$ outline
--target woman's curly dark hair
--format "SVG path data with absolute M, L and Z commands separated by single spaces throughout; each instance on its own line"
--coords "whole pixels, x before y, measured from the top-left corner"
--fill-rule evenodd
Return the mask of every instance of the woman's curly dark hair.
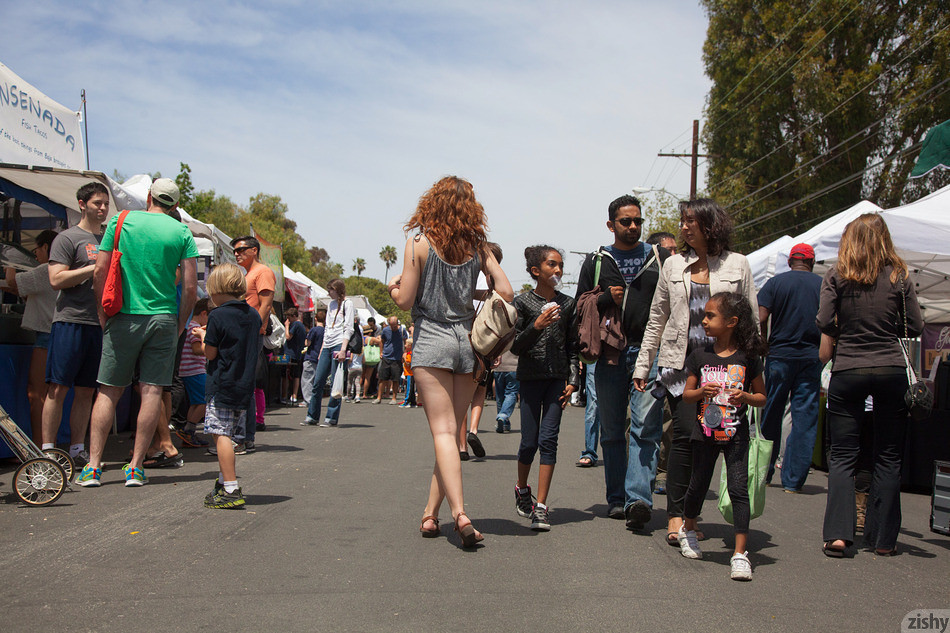
M 750 356 L 765 355 L 767 348 L 766 342 L 761 338 L 758 320 L 754 314 L 750 302 L 744 295 L 730 292 L 720 292 L 715 294 L 710 298 L 709 302 L 716 302 L 722 315 L 726 320 L 737 316 L 738 322 L 733 331 L 733 341 L 739 350 Z
M 724 251 L 732 250 L 731 242 L 733 225 L 730 217 L 720 205 L 712 199 L 704 198 L 700 198 L 690 201 L 683 201 L 679 203 L 681 225 L 687 211 L 692 211 L 701 231 L 705 237 L 707 245 L 707 250 L 710 255 L 718 256 Z M 687 254 L 693 251 L 692 247 L 684 242 L 680 253 Z

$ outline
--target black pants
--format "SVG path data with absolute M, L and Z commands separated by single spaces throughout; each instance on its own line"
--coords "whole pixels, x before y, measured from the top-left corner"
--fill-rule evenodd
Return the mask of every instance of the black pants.
M 667 511 L 669 517 L 684 517 L 684 499 L 690 483 L 693 464 L 693 447 L 690 438 L 697 419 L 697 403 L 684 402 L 682 398 L 668 395 L 667 400 L 672 417 L 672 439 L 667 462 L 667 480 L 666 484 L 667 498 Z
M 861 430 L 865 423 L 864 404 L 868 395 L 873 396 L 873 414 L 870 422 L 873 433 L 873 468 L 865 522 L 865 541 L 871 548 L 888 549 L 895 547 L 901 523 L 900 492 L 900 471 L 907 417 L 907 413 L 903 398 L 908 386 L 904 367 L 876 367 L 835 372 L 832 376 L 828 394 L 828 425 L 831 441 L 829 461 L 828 492 L 823 530 L 823 541 L 842 540 L 849 544 L 853 542 L 856 522 L 854 479 L 859 458 Z
M 518 461 L 523 464 L 531 464 L 536 453 L 540 450 L 539 464 L 544 465 L 554 465 L 556 460 L 559 430 L 562 414 L 562 410 L 558 398 L 563 394 L 566 382 L 562 379 L 549 379 L 545 380 L 520 380 L 521 412 L 521 440 L 518 453 Z
M 714 470 L 720 452 L 724 455 L 727 478 L 727 487 L 732 504 L 735 532 L 740 534 L 748 533 L 751 513 L 748 491 L 748 464 L 749 442 L 734 440 L 724 444 L 717 444 L 711 441 L 692 441 L 694 459 L 691 479 L 684 501 L 684 517 L 694 519 L 700 514 L 705 496 L 709 489 Z

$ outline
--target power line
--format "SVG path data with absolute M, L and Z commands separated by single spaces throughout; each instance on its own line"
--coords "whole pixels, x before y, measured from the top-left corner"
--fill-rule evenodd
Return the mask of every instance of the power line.
M 854 206 L 849 204 L 843 207 L 816 217 L 805 220 L 798 223 L 764 235 L 757 236 L 753 239 L 767 239 L 780 235 L 809 224 L 813 222 L 813 226 L 837 214 Z M 737 250 L 741 247 L 752 243 L 753 238 L 745 241 L 741 242 L 736 245 Z
M 891 154 L 874 164 L 804 197 L 796 201 L 764 214 L 750 221 L 737 225 L 736 229 L 752 226 L 793 208 L 800 204 L 806 203 L 821 197 L 826 194 L 838 189 L 861 177 L 868 172 L 895 159 L 919 149 L 922 145 L 922 140 L 904 149 Z
M 894 111 L 889 113 L 832 147 L 774 180 L 724 207 L 727 210 L 749 198 L 763 191 L 811 165 L 822 158 L 828 159 L 817 168 L 822 167 L 830 162 L 833 153 L 842 146 L 895 116 Z M 806 176 L 800 176 L 784 184 L 780 187 L 753 201 L 735 212 L 740 213 L 759 203 L 769 197 L 802 180 Z M 950 82 L 950 78 L 946 78 L 934 86 L 905 103 L 898 106 L 897 111 L 910 105 Z M 844 149 L 842 153 L 847 153 L 874 137 L 867 135 L 857 142 Z M 910 110 L 911 112 L 934 101 L 950 90 L 950 88 L 937 94 L 927 101 L 918 105 Z
M 743 173 L 774 154 L 786 146 L 800 138 L 814 127 L 823 122 L 825 118 L 839 110 L 869 88 L 879 82 L 880 78 L 886 73 L 892 72 L 894 67 L 902 63 L 915 54 L 946 29 L 944 25 L 913 50 L 908 53 L 889 68 L 885 68 L 863 87 L 829 111 L 820 115 L 816 121 L 806 127 L 797 134 L 763 156 L 738 171 L 723 178 L 720 184 L 724 184 L 739 177 Z

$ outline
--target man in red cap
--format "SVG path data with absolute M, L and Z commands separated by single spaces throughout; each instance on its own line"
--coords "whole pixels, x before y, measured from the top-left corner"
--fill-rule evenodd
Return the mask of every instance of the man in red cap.
M 766 481 L 771 482 L 780 446 L 782 422 L 786 404 L 791 396 L 792 428 L 787 440 L 781 468 L 782 487 L 788 492 L 800 492 L 809 471 L 817 430 L 821 365 L 818 354 L 820 333 L 816 325 L 821 278 L 812 272 L 815 261 L 814 248 L 801 242 L 792 247 L 788 260 L 789 270 L 768 280 L 758 294 L 759 314 L 763 335 L 770 342 L 765 374 L 768 393 L 762 428 L 763 437 L 775 442 Z

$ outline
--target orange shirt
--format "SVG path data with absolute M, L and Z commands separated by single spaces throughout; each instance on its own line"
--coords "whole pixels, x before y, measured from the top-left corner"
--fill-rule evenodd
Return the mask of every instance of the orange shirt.
M 405 376 L 412 376 L 411 362 L 412 354 L 411 350 L 409 350 L 404 353 L 403 358 L 403 367 L 404 371 L 403 374 Z
M 251 266 L 250 270 L 246 273 L 247 295 L 246 300 L 249 305 L 259 311 L 261 304 L 259 293 L 265 291 L 275 292 L 276 286 L 276 277 L 273 271 L 261 262 L 257 261 Z

